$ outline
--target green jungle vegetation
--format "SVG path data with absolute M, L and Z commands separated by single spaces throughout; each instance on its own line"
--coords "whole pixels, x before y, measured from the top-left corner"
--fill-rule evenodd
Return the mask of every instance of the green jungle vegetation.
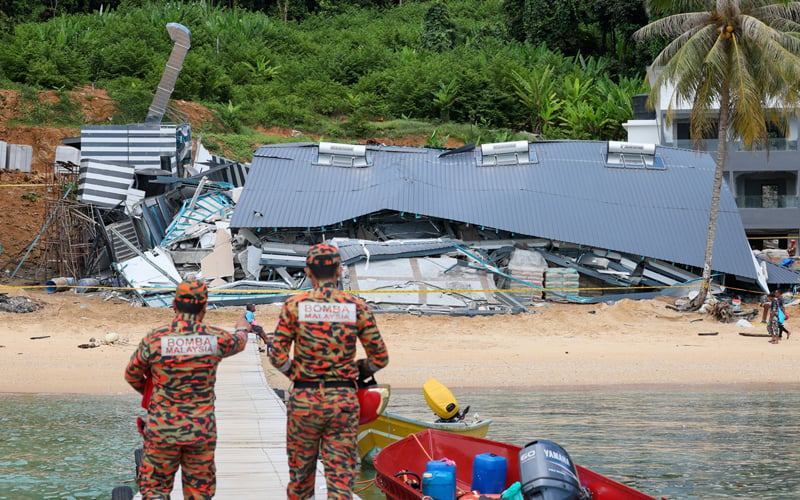
M 197 102 L 215 111 L 218 124 L 193 132 L 219 142 L 239 160 L 250 160 L 254 143 L 274 142 L 256 132 L 257 127 L 288 127 L 331 140 L 377 136 L 425 135 L 429 146 L 442 146 L 449 136 L 464 142 L 487 143 L 525 138 L 606 140 L 626 138 L 621 124 L 632 117 L 631 96 L 647 92 L 643 73 L 659 47 L 635 44 L 629 35 L 649 21 L 639 0 L 506 0 L 370 1 L 366 0 L 188 1 L 7 0 L 0 7 L 0 87 L 19 91 L 23 98 L 44 89 L 62 93 L 84 84 L 107 90 L 119 105 L 113 123 L 143 122 L 173 45 L 165 26 L 172 21 L 188 27 L 193 40 L 171 98 Z M 68 99 L 61 99 L 60 105 L 32 111 L 29 118 L 40 125 L 70 121 L 77 126 L 83 124 L 81 114 L 69 113 Z

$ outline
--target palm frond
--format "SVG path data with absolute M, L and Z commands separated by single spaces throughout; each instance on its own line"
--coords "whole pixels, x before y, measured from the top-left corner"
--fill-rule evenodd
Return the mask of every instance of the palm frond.
M 708 116 L 717 104 L 722 80 L 730 85 L 732 108 L 741 107 L 732 116 L 731 127 L 741 128 L 741 135 L 754 138 L 762 132 L 763 120 L 759 119 L 754 127 L 744 116 L 763 116 L 764 102 L 779 99 L 786 105 L 794 105 L 800 101 L 798 91 L 789 91 L 800 79 L 800 2 L 765 0 L 719 0 L 715 2 L 678 2 L 692 7 L 705 6 L 711 10 L 707 12 L 693 12 L 669 16 L 654 22 L 636 32 L 635 39 L 640 40 L 672 33 L 676 36 L 653 61 L 656 77 L 650 86 L 654 89 L 673 87 L 674 93 L 670 97 L 669 116 L 675 103 L 689 100 L 697 111 L 692 118 L 698 120 L 696 132 L 708 133 Z M 734 26 L 729 36 L 723 30 L 725 26 Z M 651 94 L 651 103 L 658 97 Z
M 715 0 L 649 0 L 645 2 L 647 10 L 650 12 L 658 14 L 666 12 L 683 11 L 687 11 L 710 10 L 714 8 L 715 4 Z
M 762 45 L 769 43 L 772 40 L 776 40 L 788 50 L 794 53 L 800 53 L 800 40 L 791 36 L 782 30 L 776 27 L 768 20 L 764 20 L 751 15 L 744 14 L 738 17 L 741 36 L 746 38 L 749 44 Z
M 710 12 L 693 12 L 691 13 L 675 14 L 652 22 L 633 33 L 634 40 L 639 41 L 648 39 L 659 36 L 677 36 L 698 26 L 704 25 L 710 22 Z
M 691 136 L 697 142 L 709 136 L 713 136 L 717 126 L 717 121 L 719 102 L 718 98 L 727 82 L 727 63 L 728 56 L 724 39 L 720 37 L 713 26 L 708 26 L 703 31 L 704 43 L 711 43 L 699 65 L 695 59 L 697 69 L 694 73 L 693 88 L 689 96 L 693 96 L 691 115 Z M 676 91 L 688 92 L 689 88 L 676 85 Z
M 762 2 L 757 2 L 762 5 L 755 6 L 749 10 L 749 14 L 762 19 L 777 19 L 800 20 L 800 2 L 777 2 L 765 0 Z
M 703 26 L 699 26 L 688 30 L 684 33 L 676 38 L 663 49 L 654 60 L 653 65 L 658 66 L 662 66 L 679 52 L 688 39 L 690 39 Z
M 754 143 L 764 143 L 767 139 L 766 123 L 764 119 L 763 90 L 758 82 L 759 76 L 754 74 L 738 37 L 734 36 L 731 40 L 730 61 L 728 76 L 728 80 L 731 91 L 731 102 L 736 104 L 732 106 L 730 117 L 731 130 L 741 139 L 746 147 L 750 147 Z
M 691 97 L 696 90 L 708 77 L 708 70 L 706 58 L 714 47 L 717 38 L 715 29 L 711 26 L 705 26 L 689 37 L 679 51 L 666 65 L 672 82 L 675 87 L 676 94 L 684 96 Z
M 752 16 L 757 18 L 764 19 L 767 24 L 776 30 L 782 32 L 786 34 L 792 33 L 796 33 L 800 32 L 800 23 L 794 20 L 784 18 L 772 19 L 766 20 L 764 17 Z
M 753 17 L 747 16 L 741 16 L 742 31 L 749 36 L 751 42 L 747 46 L 748 51 L 755 54 L 749 58 L 751 64 L 759 69 L 760 74 L 767 75 L 780 75 L 779 79 L 772 79 L 772 83 L 783 87 L 783 82 L 800 80 L 800 38 L 782 32 Z

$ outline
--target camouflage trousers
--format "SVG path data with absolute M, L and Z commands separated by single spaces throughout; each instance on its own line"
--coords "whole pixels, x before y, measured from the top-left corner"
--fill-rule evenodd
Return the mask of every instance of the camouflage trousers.
M 166 442 L 151 434 L 145 439 L 144 451 L 138 477 L 139 488 L 143 500 L 159 499 L 168 500 L 173 487 L 175 474 L 180 465 L 183 485 L 183 498 L 187 500 L 209 500 L 214 496 L 216 489 L 216 472 L 214 457 L 216 438 L 193 444 L 178 444 Z
M 357 450 L 356 441 L 358 428 L 359 406 L 355 388 L 300 389 L 294 388 L 287 405 L 287 424 L 286 447 L 290 471 L 290 480 L 287 490 L 287 499 L 292 500 L 306 500 L 314 496 L 316 465 L 318 458 L 323 462 L 327 487 L 327 499 L 332 500 L 348 500 L 352 498 L 357 464 Z

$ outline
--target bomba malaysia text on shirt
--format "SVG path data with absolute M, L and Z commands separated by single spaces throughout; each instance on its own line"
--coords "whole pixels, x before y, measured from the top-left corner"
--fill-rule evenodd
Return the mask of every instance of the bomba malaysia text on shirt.
M 191 336 L 166 336 L 161 338 L 161 356 L 167 356 L 192 355 L 214 355 L 217 351 L 217 337 L 208 335 L 195 335 Z
M 326 303 L 305 301 L 298 304 L 298 319 L 302 322 L 324 322 L 347 323 L 355 323 L 357 320 L 357 308 L 355 304 L 349 303 Z

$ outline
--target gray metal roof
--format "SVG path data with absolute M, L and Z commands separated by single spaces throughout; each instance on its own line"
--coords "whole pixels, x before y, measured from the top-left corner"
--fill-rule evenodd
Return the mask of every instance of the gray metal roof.
M 759 263 L 763 262 L 766 268 L 767 274 L 767 282 L 771 285 L 789 285 L 791 286 L 800 284 L 800 273 L 796 270 L 782 266 L 760 255 L 757 258 Z
M 606 166 L 607 142 L 581 141 L 530 142 L 529 149 L 537 162 L 520 165 L 480 167 L 480 149 L 442 156 L 442 149 L 367 146 L 368 167 L 360 168 L 315 165 L 318 148 L 314 145 L 282 144 L 257 149 L 246 184 L 231 221 L 231 227 L 266 228 L 320 228 L 382 210 L 387 210 L 452 220 L 524 235 L 558 240 L 656 258 L 664 261 L 702 267 L 715 165 L 709 154 L 660 146 L 655 150 L 665 169 L 614 168 Z M 726 184 L 722 189 L 712 269 L 755 280 L 756 276 L 752 255 L 737 208 Z

